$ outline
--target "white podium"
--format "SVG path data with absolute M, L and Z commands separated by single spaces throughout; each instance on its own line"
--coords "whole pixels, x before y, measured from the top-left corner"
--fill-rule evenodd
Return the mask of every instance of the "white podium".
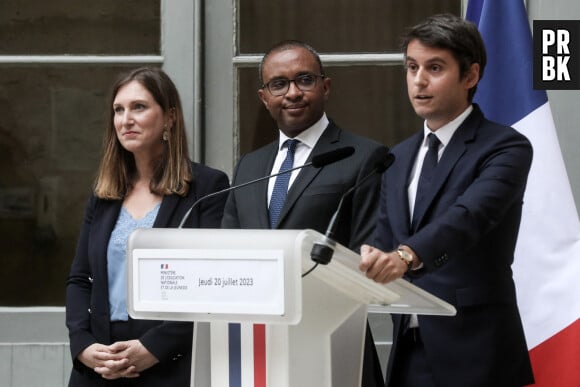
M 455 308 L 402 279 L 383 286 L 370 280 L 358 270 L 360 256 L 337 243 L 332 261 L 327 265 L 320 265 L 307 275 L 301 276 L 315 264 L 310 258 L 311 246 L 324 237 L 314 230 L 237 230 L 215 229 L 138 229 L 129 237 L 127 259 L 128 287 L 127 304 L 132 318 L 195 321 L 192 385 L 198 387 L 351 387 L 360 385 L 368 304 L 381 305 L 387 312 L 444 315 L 455 315 Z

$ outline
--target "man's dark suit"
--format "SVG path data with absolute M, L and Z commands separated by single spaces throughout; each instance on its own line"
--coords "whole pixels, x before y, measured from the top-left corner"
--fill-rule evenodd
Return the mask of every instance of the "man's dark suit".
M 432 188 L 427 194 L 429 203 L 423 213 L 418 214 L 418 224 L 412 230 L 410 224 L 407 188 L 411 171 L 423 136 L 423 130 L 392 149 L 397 164 L 383 175 L 380 210 L 374 245 L 384 251 L 395 250 L 400 243 L 410 246 L 422 261 L 424 268 L 412 273 L 414 284 L 457 307 L 457 317 L 419 316 L 419 326 L 427 357 L 437 386 L 454 387 L 524 386 L 533 381 L 526 343 L 516 302 L 516 295 L 511 268 L 521 213 L 523 196 L 532 157 L 532 148 L 527 139 L 511 128 L 495 124 L 485 119 L 476 104 L 474 110 L 457 130 L 444 150 L 433 178 Z M 389 386 L 389 376 L 396 367 L 397 346 L 402 335 L 401 316 L 394 315 L 394 341 L 387 373 L 387 386 Z
M 75 256 L 67 282 L 66 313 L 66 323 L 69 330 L 71 355 L 74 360 L 69 386 L 95 386 L 104 384 L 104 379 L 81 363 L 76 358 L 85 348 L 94 343 L 111 344 L 107 264 L 107 245 L 117 220 L 122 204 L 122 200 L 101 200 L 92 195 L 88 202 Z M 129 318 L 129 329 L 160 362 L 151 368 L 141 373 L 138 386 L 189 386 L 191 363 L 191 352 L 193 323 L 145 320 L 134 320 Z M 170 195 L 164 197 L 153 227 L 161 228 L 178 226 L 184 214 L 195 201 L 205 195 L 226 188 L 228 184 L 228 178 L 224 173 L 199 164 L 192 163 L 193 182 L 187 196 Z M 184 226 L 188 228 L 218 228 L 222 217 L 224 201 L 223 195 L 208 200 L 193 210 Z
M 277 224 L 277 229 L 312 229 L 324 233 L 343 193 L 371 172 L 384 153 L 384 146 L 378 143 L 342 130 L 331 121 L 308 157 L 350 145 L 355 148 L 355 153 L 350 157 L 319 169 L 308 167 L 302 169 L 289 190 Z M 338 221 L 335 235 L 338 242 L 354 250 L 358 250 L 361 244 L 369 241 L 374 229 L 379 196 L 380 176 L 378 175 L 365 183 L 343 204 L 342 215 Z M 267 201 L 268 180 L 266 180 L 231 192 L 227 201 L 222 224 L 222 228 L 265 229 L 270 228 Z M 232 185 L 243 183 L 260 177 L 269 175 L 278 151 L 278 140 L 242 157 L 236 168 Z M 374 360 L 365 361 L 364 379 L 363 386 L 373 386 L 382 384 L 382 377 L 370 332 L 367 332 L 367 342 L 365 358 Z

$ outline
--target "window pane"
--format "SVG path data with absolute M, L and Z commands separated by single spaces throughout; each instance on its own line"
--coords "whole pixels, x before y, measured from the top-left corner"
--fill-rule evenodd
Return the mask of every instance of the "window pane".
M 449 12 L 460 15 L 461 0 L 333 0 L 267 0 L 238 0 L 240 40 L 240 54 L 262 53 L 278 41 L 286 39 L 296 39 L 306 41 L 320 52 L 375 52 L 398 51 L 400 34 L 407 28 L 415 24 L 427 16 L 438 13 Z
M 108 92 L 118 73 L 127 68 L 121 66 L 3 66 L 0 75 L 0 233 L 0 249 L 2 253 L 2 269 L 0 273 L 0 306 L 63 305 L 65 281 L 73 258 L 85 204 L 91 189 L 99 158 L 106 117 Z
M 86 54 L 124 55 L 139 54 L 158 55 L 160 51 L 160 1 L 110 0 L 89 1 L 61 0 L 51 0 L 40 2 L 33 0 L 1 0 L 0 5 L 0 55 L 41 55 Z
M 325 66 L 325 71 L 332 80 L 330 97 L 327 107 L 327 115 L 343 128 L 374 139 L 388 146 L 392 146 L 421 128 L 422 122 L 414 113 L 407 97 L 405 81 L 402 66 L 367 66 L 333 67 Z M 258 86 L 257 68 L 244 68 L 239 70 L 240 136 L 240 154 L 246 153 L 277 138 L 276 125 L 258 98 L 256 91 Z

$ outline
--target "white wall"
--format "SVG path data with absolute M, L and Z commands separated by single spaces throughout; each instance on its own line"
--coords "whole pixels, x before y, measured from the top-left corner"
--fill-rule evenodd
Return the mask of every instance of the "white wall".
M 36 308 L 0 308 L 0 385 L 4 387 L 67 386 L 72 364 L 68 341 L 68 333 L 65 326 L 64 307 L 42 307 Z

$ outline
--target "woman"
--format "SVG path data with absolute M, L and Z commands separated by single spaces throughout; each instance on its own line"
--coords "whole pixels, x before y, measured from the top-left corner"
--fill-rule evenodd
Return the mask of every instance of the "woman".
M 192 323 L 184 322 L 133 320 L 127 315 L 126 300 L 126 276 L 125 247 L 128 236 L 135 228 L 158 227 L 177 227 L 187 211 L 197 198 L 228 187 L 228 178 L 223 172 L 189 161 L 187 148 L 183 114 L 178 93 L 172 81 L 163 71 L 155 68 L 141 68 L 121 76 L 114 85 L 111 93 L 110 118 L 104 141 L 104 151 L 93 193 L 88 202 L 75 256 L 67 282 L 66 295 L 66 323 L 68 328 L 73 365 L 69 386 L 190 386 Z M 203 206 L 196 206 L 187 219 L 184 227 L 219 228 L 226 196 L 219 195 L 203 202 Z

